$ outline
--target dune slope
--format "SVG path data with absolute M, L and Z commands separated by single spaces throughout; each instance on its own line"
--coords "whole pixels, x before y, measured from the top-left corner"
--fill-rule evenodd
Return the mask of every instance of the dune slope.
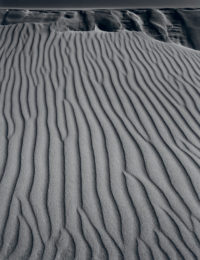
M 56 32 L 52 26 L 37 23 L 0 26 L 0 194 L 0 259 L 128 259 L 198 259 L 200 252 L 200 88 L 200 52 L 170 43 L 159 42 L 140 32 Z

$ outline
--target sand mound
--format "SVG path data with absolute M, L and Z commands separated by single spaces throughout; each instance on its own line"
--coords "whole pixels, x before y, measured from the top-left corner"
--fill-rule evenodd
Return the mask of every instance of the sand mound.
M 165 43 L 152 39 L 143 32 L 126 31 L 116 32 L 87 32 L 57 31 L 47 24 L 26 24 L 0 26 L 0 185 L 0 259 L 99 259 L 198 259 L 200 252 L 200 128 L 199 120 L 200 110 L 199 100 L 200 96 L 199 82 L 200 78 L 200 52 L 171 43 Z M 67 13 L 67 19 L 72 19 L 77 14 Z M 141 26 L 140 19 L 132 19 Z M 114 19 L 111 26 L 119 26 Z M 159 30 L 165 31 L 165 27 L 160 25 Z M 157 19 L 151 22 L 157 27 Z

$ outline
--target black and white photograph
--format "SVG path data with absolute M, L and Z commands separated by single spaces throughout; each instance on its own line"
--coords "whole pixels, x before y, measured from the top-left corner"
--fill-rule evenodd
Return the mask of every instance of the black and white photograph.
M 0 0 L 0 260 L 200 260 L 200 0 L 195 0 L 47 0 Z

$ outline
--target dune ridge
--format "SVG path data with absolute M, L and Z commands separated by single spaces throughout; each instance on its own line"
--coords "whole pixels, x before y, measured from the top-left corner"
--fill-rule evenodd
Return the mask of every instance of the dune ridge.
M 171 43 L 165 43 L 153 39 L 142 32 L 92 32 L 55 31 L 50 25 L 36 24 L 15 24 L 0 27 L 0 203 L 0 259 L 7 259 L 131 259 L 198 259 L 200 252 L 200 126 L 199 122 L 200 108 L 199 104 L 200 90 L 199 86 L 200 74 L 200 52 Z
M 172 42 L 194 49 L 200 50 L 200 36 L 199 38 L 200 30 L 200 9 L 179 8 L 181 9 L 113 9 L 109 10 L 105 9 L 71 10 L 25 10 L 21 9 L 17 10 L 7 9 L 9 10 L 1 9 L 0 12 L 0 24 L 4 25 L 24 23 L 37 23 L 50 24 L 58 31 L 123 31 L 121 30 L 130 31 L 141 31 L 154 38 L 166 42 Z

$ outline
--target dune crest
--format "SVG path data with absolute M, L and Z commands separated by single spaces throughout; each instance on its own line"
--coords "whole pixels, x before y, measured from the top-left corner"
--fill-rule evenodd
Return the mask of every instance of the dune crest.
M 141 31 L 154 38 L 166 42 L 173 42 L 194 49 L 200 50 L 200 9 L 194 9 L 138 9 L 106 10 L 102 9 L 92 10 L 65 10 L 55 11 L 46 10 L 41 11 L 33 10 L 0 10 L 0 24 L 5 25 L 23 23 L 36 23 L 51 24 L 54 29 L 59 32 L 68 31 L 108 31 L 112 32 L 125 30 L 126 31 Z

